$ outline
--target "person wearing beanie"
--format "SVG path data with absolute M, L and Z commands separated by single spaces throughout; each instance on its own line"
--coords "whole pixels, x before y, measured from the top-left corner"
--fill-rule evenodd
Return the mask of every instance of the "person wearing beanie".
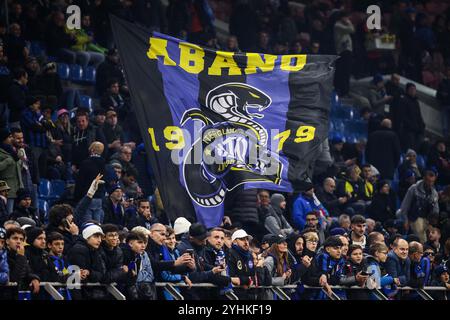
M 433 286 L 444 287 L 448 290 L 450 289 L 450 273 L 448 269 L 445 265 L 440 265 L 435 269 L 434 274 L 434 279 L 436 280 L 433 280 L 431 285 Z M 448 300 L 449 296 L 450 296 L 449 291 L 442 291 L 438 292 L 433 292 L 432 295 L 436 300 Z
M 109 196 L 103 199 L 103 204 L 104 218 L 103 223 L 109 223 L 113 224 L 118 225 L 121 229 L 129 224 L 128 222 L 130 217 L 126 216 L 125 211 L 124 204 L 123 206 L 122 201 L 124 194 L 122 187 L 118 184 L 114 184 L 109 188 L 108 192 Z
M 104 262 L 101 256 L 100 247 L 104 233 L 101 227 L 94 223 L 87 223 L 82 226 L 81 236 L 68 252 L 67 259 L 70 265 L 77 265 L 81 270 L 81 283 L 95 283 L 104 281 L 106 270 Z M 101 288 L 101 290 L 82 287 L 82 290 L 73 290 L 73 300 L 86 299 L 100 299 L 105 298 L 106 294 Z
M 55 271 L 48 263 L 48 254 L 46 250 L 46 235 L 44 229 L 37 227 L 30 227 L 26 229 L 26 241 L 29 245 L 25 247 L 25 255 L 27 258 L 32 271 L 34 274 L 38 275 L 41 281 L 50 281 L 52 272 L 54 275 Z
M 8 214 L 11 214 L 13 212 L 16 195 L 19 188 L 23 187 L 21 172 L 20 167 L 18 163 L 19 159 L 14 149 L 12 144 L 13 140 L 10 130 L 6 128 L 0 128 L 0 176 L 6 183 L 10 188 L 8 193 L 7 200 L 7 206 Z
M 280 194 L 273 194 L 271 198 L 267 190 L 260 190 L 258 194 L 260 202 L 260 207 L 258 208 L 260 220 L 264 225 L 267 232 L 276 235 L 281 234 L 286 236 L 294 231 L 284 216 L 284 212 L 286 208 L 286 202 L 284 196 Z
M 191 221 L 190 223 L 186 218 L 182 217 L 178 217 L 175 221 L 174 223 L 174 227 L 173 227 L 175 235 L 177 239 L 177 241 L 180 241 L 183 236 L 189 232 L 189 229 L 191 225 Z
M 41 216 L 43 216 L 37 208 L 31 206 L 31 193 L 26 189 L 19 189 L 17 192 L 16 206 L 14 211 L 10 217 L 11 220 L 16 220 L 22 217 L 24 217 L 32 219 L 38 227 L 42 225 Z

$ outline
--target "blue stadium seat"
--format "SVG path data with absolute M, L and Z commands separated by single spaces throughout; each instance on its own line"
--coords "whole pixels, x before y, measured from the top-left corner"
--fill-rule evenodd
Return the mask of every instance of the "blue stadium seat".
M 68 65 L 64 63 L 58 63 L 57 66 L 57 72 L 59 76 L 62 80 L 68 80 L 70 75 L 70 69 Z
M 50 209 L 50 206 L 49 206 L 47 201 L 43 199 L 39 199 L 38 202 L 38 207 L 40 211 L 41 209 L 41 211 L 46 213 L 47 215 Z
M 46 179 L 40 179 L 38 189 L 38 194 L 40 199 L 46 199 L 50 197 L 51 193 L 51 188 L 50 181 Z
M 84 95 L 80 95 L 80 99 L 81 105 L 82 107 L 87 108 L 92 112 L 93 108 L 92 104 L 92 98 L 90 96 Z
M 343 133 L 345 128 L 344 122 L 341 120 L 337 119 L 333 121 L 334 130 L 339 132 Z
M 81 66 L 76 64 L 71 64 L 70 67 L 70 80 L 74 82 L 79 82 L 83 81 L 83 70 Z
M 61 197 L 65 190 L 65 185 L 66 187 L 65 181 L 61 180 L 52 180 L 50 181 L 51 189 L 51 198 L 55 199 L 59 199 Z
M 95 67 L 89 66 L 83 69 L 83 82 L 87 83 L 88 84 L 95 84 L 96 80 L 96 71 Z
M 417 164 L 420 168 L 421 167 L 425 168 L 426 166 L 426 162 L 424 156 L 420 154 L 417 154 L 417 160 L 416 158 Z
M 30 55 L 37 57 L 46 55 L 46 51 L 45 46 L 44 44 L 38 41 L 32 41 L 30 44 Z

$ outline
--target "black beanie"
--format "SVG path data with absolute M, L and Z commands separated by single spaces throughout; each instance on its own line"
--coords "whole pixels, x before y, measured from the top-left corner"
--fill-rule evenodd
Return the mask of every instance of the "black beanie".
M 29 227 L 31 228 L 27 228 L 26 232 L 27 236 L 27 242 L 29 245 L 33 245 L 34 240 L 42 234 L 44 233 L 44 230 L 42 228 L 34 227 Z

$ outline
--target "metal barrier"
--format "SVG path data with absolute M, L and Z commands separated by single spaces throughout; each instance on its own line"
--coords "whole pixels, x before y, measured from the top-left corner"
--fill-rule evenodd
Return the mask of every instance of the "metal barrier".
M 107 284 L 97 283 L 83 283 L 81 284 L 77 284 L 77 286 L 84 287 L 104 287 L 108 293 L 109 293 L 117 300 L 126 300 L 126 298 L 116 287 L 116 283 Z M 55 282 L 41 282 L 39 287 L 43 287 L 46 292 L 55 300 L 64 300 L 64 297 L 60 293 L 55 287 L 67 287 L 67 284 L 63 283 Z M 17 283 L 10 282 L 3 287 L 16 287 Z
M 331 290 L 330 294 L 323 288 L 303 285 L 303 288 L 310 290 L 321 290 L 332 300 L 342 300 L 333 290 L 367 290 L 374 294 L 378 300 L 390 300 L 378 289 L 369 289 L 357 286 L 348 287 L 344 286 L 331 286 Z M 292 285 L 276 286 L 256 286 L 246 287 L 249 289 L 266 289 L 270 290 L 281 300 L 291 300 L 290 295 L 284 291 L 297 289 L 297 284 L 290 284 Z M 154 286 L 163 288 L 173 299 L 178 301 L 185 300 L 183 296 L 175 287 L 181 287 L 188 288 L 189 286 L 184 283 L 177 283 L 157 282 Z M 398 287 L 397 290 L 402 291 L 415 291 L 424 300 L 434 300 L 427 291 L 450 291 L 450 290 L 444 287 L 426 287 L 422 288 L 402 287 Z M 115 283 L 110 284 L 92 283 L 77 284 L 83 287 L 103 287 L 117 300 L 126 300 L 126 298 L 117 288 Z M 40 285 L 54 300 L 64 300 L 64 298 L 55 287 L 66 287 L 67 285 L 63 283 L 45 282 L 41 282 Z M 215 285 L 210 283 L 197 283 L 190 286 L 193 288 L 219 288 Z M 225 296 L 230 300 L 240 300 L 232 291 L 225 293 Z M 17 286 L 17 283 L 9 283 L 4 287 L 12 287 Z M 242 288 L 239 286 L 233 286 L 233 288 Z M 446 294 L 444 299 L 447 300 Z

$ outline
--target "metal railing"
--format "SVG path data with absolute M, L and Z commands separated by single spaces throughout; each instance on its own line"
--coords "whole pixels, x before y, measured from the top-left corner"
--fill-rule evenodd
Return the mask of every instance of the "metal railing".
M 156 282 L 154 286 L 162 288 L 175 300 L 185 300 L 184 296 L 175 288 L 186 288 L 190 287 L 195 288 L 204 288 L 208 289 L 217 288 L 219 287 L 210 283 L 196 283 L 189 286 L 184 283 Z M 318 287 L 303 285 L 303 288 L 309 290 L 320 290 L 326 294 L 331 300 L 342 300 L 334 290 L 365 290 L 371 292 L 379 300 L 389 300 L 383 292 L 379 289 L 372 289 L 356 286 L 346 287 L 348 286 L 331 286 L 331 292 L 329 293 L 322 287 Z M 293 290 L 297 289 L 298 285 L 292 284 L 281 286 L 254 286 L 246 287 L 246 289 L 265 289 L 270 290 L 281 300 L 291 300 L 290 295 L 284 290 Z M 444 287 L 431 287 L 415 288 L 414 287 L 397 287 L 396 290 L 401 291 L 414 291 L 424 300 L 434 300 L 432 296 L 426 291 L 450 291 L 450 290 Z M 82 287 L 103 287 L 117 300 L 126 300 L 125 295 L 117 289 L 116 283 L 107 284 L 97 283 L 84 283 L 76 285 Z M 54 282 L 41 282 L 40 285 L 54 300 L 64 300 L 64 296 L 55 288 L 67 287 L 67 284 Z M 224 295 L 230 300 L 240 300 L 231 290 Z M 18 283 L 9 283 L 1 287 L 15 287 Z M 233 288 L 244 288 L 239 286 L 233 286 Z M 447 298 L 445 294 L 445 301 Z

